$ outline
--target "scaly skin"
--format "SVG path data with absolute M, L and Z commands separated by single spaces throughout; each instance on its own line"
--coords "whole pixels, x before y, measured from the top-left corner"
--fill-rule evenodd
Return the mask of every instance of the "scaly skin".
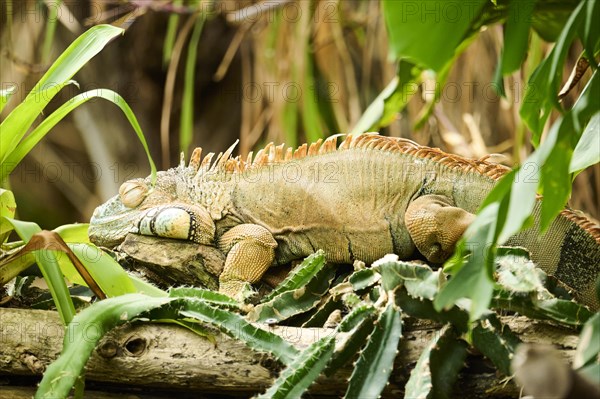
M 270 145 L 246 161 L 231 157 L 232 147 L 211 164 L 212 153 L 201 162 L 200 150 L 195 151 L 189 164 L 160 173 L 155 188 L 150 188 L 150 178 L 128 181 L 121 186 L 120 194 L 95 210 L 88 235 L 95 244 L 110 247 L 119 244 L 129 232 L 191 240 L 199 243 L 216 245 L 227 255 L 225 267 L 220 277 L 220 291 L 235 296 L 241 292 L 244 284 L 257 282 L 269 267 L 304 257 L 322 248 L 330 262 L 350 263 L 357 259 L 370 263 L 389 253 L 395 253 L 405 260 L 421 255 L 431 262 L 440 263 L 448 258 L 485 197 L 508 168 L 482 160 L 469 160 L 416 144 L 407 140 L 366 134 L 358 136 L 349 136 L 337 147 L 337 137 L 292 151 Z M 585 304 L 598 308 L 593 290 L 594 282 L 600 272 L 600 228 L 572 211 L 565 210 L 542 239 L 534 228 L 511 238 L 510 244 L 526 246 L 537 264 L 574 289 Z

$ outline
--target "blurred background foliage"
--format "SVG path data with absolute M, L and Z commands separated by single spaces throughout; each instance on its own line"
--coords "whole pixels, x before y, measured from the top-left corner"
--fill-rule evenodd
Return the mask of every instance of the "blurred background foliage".
M 126 29 L 126 34 L 109 45 L 74 77 L 81 87 L 68 86 L 51 102 L 46 115 L 77 93 L 100 87 L 110 88 L 124 97 L 138 117 L 157 165 L 162 169 L 178 164 L 180 150 L 189 155 L 193 147 L 201 146 L 208 151 L 223 151 L 238 137 L 241 155 L 270 141 L 292 145 L 354 129 L 367 108 L 396 76 L 397 63 L 391 60 L 385 23 L 380 1 L 342 0 L 212 0 L 0 0 L 0 70 L 2 89 L 15 84 L 18 90 L 1 114 L 3 118 L 20 102 L 60 52 L 89 26 L 107 22 Z M 434 98 L 436 78 L 427 71 L 421 73 L 407 107 L 380 129 L 382 134 L 405 137 L 464 156 L 477 158 L 492 153 L 496 161 L 517 166 L 531 151 L 530 134 L 519 117 L 527 76 L 553 46 L 533 32 L 530 39 L 530 52 L 521 69 L 504 77 L 505 98 L 496 93 L 494 82 L 504 38 L 502 25 L 484 27 L 452 66 L 438 100 Z M 125 117 L 102 102 L 92 100 L 87 106 L 78 108 L 57 127 L 58 133 L 48 135 L 13 172 L 10 183 L 19 204 L 19 218 L 36 221 L 44 228 L 88 219 L 96 206 L 116 193 L 121 182 L 149 174 L 146 156 Z M 570 205 L 598 218 L 600 214 L 600 168 L 598 164 L 577 176 Z M 583 49 L 575 45 L 570 50 L 564 74 L 565 81 Z M 563 101 L 569 108 L 587 80 L 590 71 Z

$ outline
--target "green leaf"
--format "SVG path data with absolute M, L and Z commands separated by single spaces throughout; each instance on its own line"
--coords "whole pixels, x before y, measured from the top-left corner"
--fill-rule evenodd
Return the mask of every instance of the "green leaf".
M 224 294 L 209 290 L 192 287 L 180 287 L 178 288 L 171 288 L 169 291 L 169 297 L 178 297 L 193 298 L 213 305 L 227 307 L 225 308 L 239 309 L 240 307 L 239 302 Z
M 531 19 L 537 0 L 510 0 L 509 4 L 507 20 L 504 33 L 504 48 L 501 62 L 503 75 L 507 75 L 519 69 L 524 60 L 527 53 L 529 34 Z
M 352 286 L 353 291 L 359 291 L 370 287 L 380 281 L 381 275 L 372 268 L 367 268 L 355 272 L 349 276 L 348 280 Z
M 345 332 L 345 335 L 338 334 L 338 341 L 336 345 L 336 350 L 325 372 L 326 376 L 330 376 L 340 369 L 364 346 L 373 330 L 376 312 L 374 307 L 370 305 L 360 305 L 355 308 L 344 318 L 338 326 L 337 332 Z
M 88 231 L 89 225 L 88 223 L 76 223 L 74 224 L 69 224 L 60 226 L 53 230 L 60 235 L 65 242 L 72 243 L 78 242 L 79 243 L 89 243 Z
M 352 373 L 346 393 L 344 397 L 348 399 L 355 398 L 374 398 L 379 396 L 388 382 L 388 380 L 393 368 L 393 364 L 397 354 L 397 349 L 401 334 L 402 321 L 400 311 L 393 302 L 389 301 L 386 307 L 380 315 L 371 334 L 367 340 L 367 345 L 361 353 Z
M 598 356 L 600 353 L 600 311 L 587 321 L 581 332 L 577 348 L 573 362 L 573 366 L 576 370 L 584 367 L 595 361 L 595 363 L 600 363 L 600 359 Z
M 494 363 L 498 370 L 507 376 L 511 376 L 511 362 L 516 346 L 521 342 L 517 336 L 511 331 L 509 327 L 502 324 L 496 314 L 490 314 L 478 321 L 471 334 L 473 346 Z
M 286 291 L 272 298 L 270 301 L 259 304 L 248 314 L 248 318 L 253 321 L 261 322 L 272 321 L 280 322 L 294 316 L 305 312 L 315 307 L 320 303 L 321 299 L 327 292 L 335 275 L 335 269 L 331 267 L 324 268 L 306 285 L 292 291 Z
M 363 114 L 350 133 L 353 134 L 360 134 L 366 132 L 368 132 L 371 127 L 377 125 L 384 115 L 385 100 L 394 94 L 399 86 L 399 77 L 394 77 L 390 82 L 368 107 Z
M 298 351 L 293 346 L 278 336 L 254 326 L 237 314 L 221 309 L 216 308 L 195 299 L 185 301 L 185 307 L 179 312 L 181 316 L 192 318 L 212 324 L 224 331 L 229 335 L 244 342 L 250 347 L 256 350 L 271 353 L 284 364 L 289 365 L 298 357 Z
M 58 263 L 58 257 L 64 255 L 63 253 L 50 250 L 39 250 L 33 252 L 37 264 L 51 293 L 55 305 L 64 325 L 68 325 L 75 315 L 75 309 Z
M 315 381 L 327 364 L 333 353 L 335 341 L 333 336 L 327 336 L 312 344 L 297 357 L 286 369 L 282 371 L 277 379 L 274 383 L 264 394 L 257 396 L 257 399 L 261 398 L 266 399 L 283 399 L 287 398 L 291 399 L 300 398 L 309 386 Z
M 590 166 L 600 162 L 600 112 L 596 112 L 587 125 L 575 148 L 570 162 L 569 169 L 569 173 L 575 173 L 585 169 Z
M 11 97 L 17 90 L 17 86 L 9 86 L 8 88 L 0 90 L 0 111 L 1 113 L 7 103 Z
M 423 351 L 410 375 L 405 387 L 405 393 L 404 397 L 407 399 L 418 398 L 443 398 L 450 397 L 452 387 L 458 376 L 459 371 L 463 367 L 467 348 L 466 344 L 458 339 L 453 329 L 447 324 L 430 342 Z
M 83 371 L 87 361 L 99 340 L 113 327 L 123 324 L 136 317 L 141 313 L 164 305 L 174 300 L 170 298 L 155 298 L 137 294 L 130 294 L 101 301 L 83 310 L 73 318 L 72 322 L 68 324 L 63 344 L 63 349 L 59 358 L 46 369 L 35 396 L 38 399 L 62 398 L 67 397 L 71 389 Z
M 379 267 L 381 271 L 384 289 L 389 290 L 398 285 L 398 280 L 401 280 L 408 294 L 417 299 L 433 299 L 435 294 L 438 292 L 439 271 L 435 272 L 427 265 L 402 261 L 381 263 Z
M 79 106 L 94 98 L 101 98 L 111 102 L 119 107 L 127 118 L 136 133 L 146 152 L 151 169 L 152 182 L 156 180 L 156 167 L 151 157 L 147 144 L 140 126 L 132 110 L 122 97 L 118 94 L 111 90 L 105 89 L 95 89 L 78 95 L 72 98 L 60 107 L 49 116 L 24 139 L 15 150 L 8 154 L 4 163 L 4 167 L 0 171 L 0 180 L 5 179 L 18 164 L 47 133 L 70 112 Z
M 497 267 L 497 281 L 504 289 L 515 292 L 522 292 L 526 293 L 533 292 L 544 289 L 543 281 L 546 275 L 529 259 L 529 254 L 527 250 L 523 248 L 502 247 L 498 249 L 496 260 Z
M 16 210 L 16 204 L 13 193 L 11 191 L 0 188 L 0 245 L 4 243 L 7 239 L 10 233 L 13 229 L 12 224 L 4 218 L 13 218 Z
M 179 25 L 179 14 L 175 13 L 170 13 L 167 26 L 167 32 L 165 35 L 163 46 L 163 65 L 167 65 L 171 59 L 173 49 L 176 38 L 178 23 Z M 173 0 L 172 4 L 174 7 L 181 6 L 183 0 Z
M 75 40 L 52 65 L 27 96 L 7 117 L 0 126 L 3 132 L 0 138 L 0 162 L 4 162 L 9 154 L 12 153 L 33 123 L 45 107 L 56 94 L 58 88 L 62 88 L 81 67 L 97 54 L 115 37 L 122 34 L 125 30 L 109 25 L 98 25 L 91 28 Z
M 469 33 L 475 20 L 488 0 L 478 0 L 467 2 L 448 2 L 440 0 L 432 0 L 424 2 L 416 2 L 409 0 L 382 0 L 382 6 L 390 41 L 390 46 L 397 59 L 407 58 L 419 65 L 439 72 L 454 55 L 456 49 Z
M 113 297 L 130 293 L 134 293 L 138 292 L 133 283 L 130 277 L 116 261 L 101 249 L 90 243 L 73 243 L 68 245 L 106 295 L 109 297 Z M 61 268 L 66 277 L 71 281 L 85 286 L 85 283 L 73 267 L 69 261 L 68 266 Z
M 324 266 L 326 262 L 323 250 L 319 250 L 306 258 L 301 264 L 294 268 L 278 286 L 270 293 L 263 298 L 261 302 L 268 302 L 276 296 L 288 291 L 296 290 L 306 285 Z
M 458 245 L 463 247 L 467 241 L 471 244 L 470 255 L 463 267 L 456 272 L 446 285 L 442 287 L 434 302 L 435 309 L 439 311 L 444 308 L 449 308 L 460 298 L 471 298 L 469 313 L 470 321 L 475 320 L 487 311 L 493 292 L 493 271 L 495 251 L 495 246 L 488 244 L 493 242 L 496 221 L 494 217 L 498 208 L 497 204 L 492 204 L 484 209 L 469 227 Z
M 188 44 L 187 55 L 185 67 L 184 82 L 181 115 L 180 138 L 180 151 L 186 154 L 192 141 L 193 134 L 194 108 L 195 76 L 198 45 L 203 28 L 205 19 L 202 15 L 198 15 L 190 38 Z

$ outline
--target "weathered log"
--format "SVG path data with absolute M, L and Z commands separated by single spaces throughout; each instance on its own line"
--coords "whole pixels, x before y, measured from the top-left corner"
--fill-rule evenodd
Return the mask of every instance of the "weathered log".
M 217 332 L 214 343 L 179 326 L 138 322 L 125 325 L 112 331 L 100 341 L 86 367 L 86 380 L 105 384 L 146 389 L 151 393 L 160 390 L 249 395 L 263 390 L 271 384 L 282 366 L 270 356 L 253 351 L 239 341 Z M 56 312 L 18 309 L 0 309 L 0 375 L 41 375 L 46 366 L 58 356 L 62 347 L 64 329 Z M 512 382 L 505 384 L 488 361 L 476 354 L 471 354 L 458 382 L 456 392 L 463 397 L 478 397 L 484 392 L 493 397 L 518 396 L 518 389 Z M 437 331 L 436 326 L 406 323 L 396 366 L 385 396 L 394 397 L 401 394 L 402 388 L 421 352 Z M 556 345 L 567 360 L 572 358 L 578 337 L 574 331 L 521 317 L 506 317 L 502 320 L 526 342 L 550 343 Z M 305 347 L 326 334 L 332 334 L 332 329 L 307 329 L 279 326 L 268 328 L 300 348 Z M 349 366 L 328 377 L 322 377 L 310 388 L 314 396 L 339 395 L 344 392 L 351 370 Z M 91 324 L 89 330 L 90 336 L 98 332 Z

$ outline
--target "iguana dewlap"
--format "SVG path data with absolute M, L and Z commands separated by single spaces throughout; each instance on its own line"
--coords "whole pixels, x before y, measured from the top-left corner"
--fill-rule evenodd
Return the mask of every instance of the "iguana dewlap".
M 485 160 L 470 160 L 417 144 L 409 140 L 369 134 L 357 135 L 349 135 L 337 146 L 338 136 L 293 150 L 271 145 L 244 160 L 231 157 L 234 145 L 212 163 L 212 152 L 201 161 L 201 149 L 195 150 L 187 167 L 183 161 L 179 167 L 160 172 L 155 186 L 151 187 L 150 178 L 131 180 L 123 184 L 118 195 L 96 209 L 90 223 L 89 236 L 96 245 L 112 247 L 120 243 L 130 233 L 182 239 L 218 246 L 226 255 L 226 263 L 220 278 L 220 291 L 236 296 L 245 284 L 257 282 L 269 267 L 305 257 L 322 248 L 330 262 L 349 263 L 360 260 L 370 263 L 389 253 L 394 253 L 403 258 L 414 258 L 418 251 L 432 263 L 440 263 L 449 257 L 482 201 L 496 183 L 509 169 Z M 542 237 L 536 226 L 512 238 L 509 244 L 527 247 L 538 265 L 573 289 L 584 303 L 597 308 L 598 302 L 594 292 L 594 283 L 600 272 L 600 228 L 574 211 L 564 210 Z M 536 220 L 540 209 L 535 207 Z

